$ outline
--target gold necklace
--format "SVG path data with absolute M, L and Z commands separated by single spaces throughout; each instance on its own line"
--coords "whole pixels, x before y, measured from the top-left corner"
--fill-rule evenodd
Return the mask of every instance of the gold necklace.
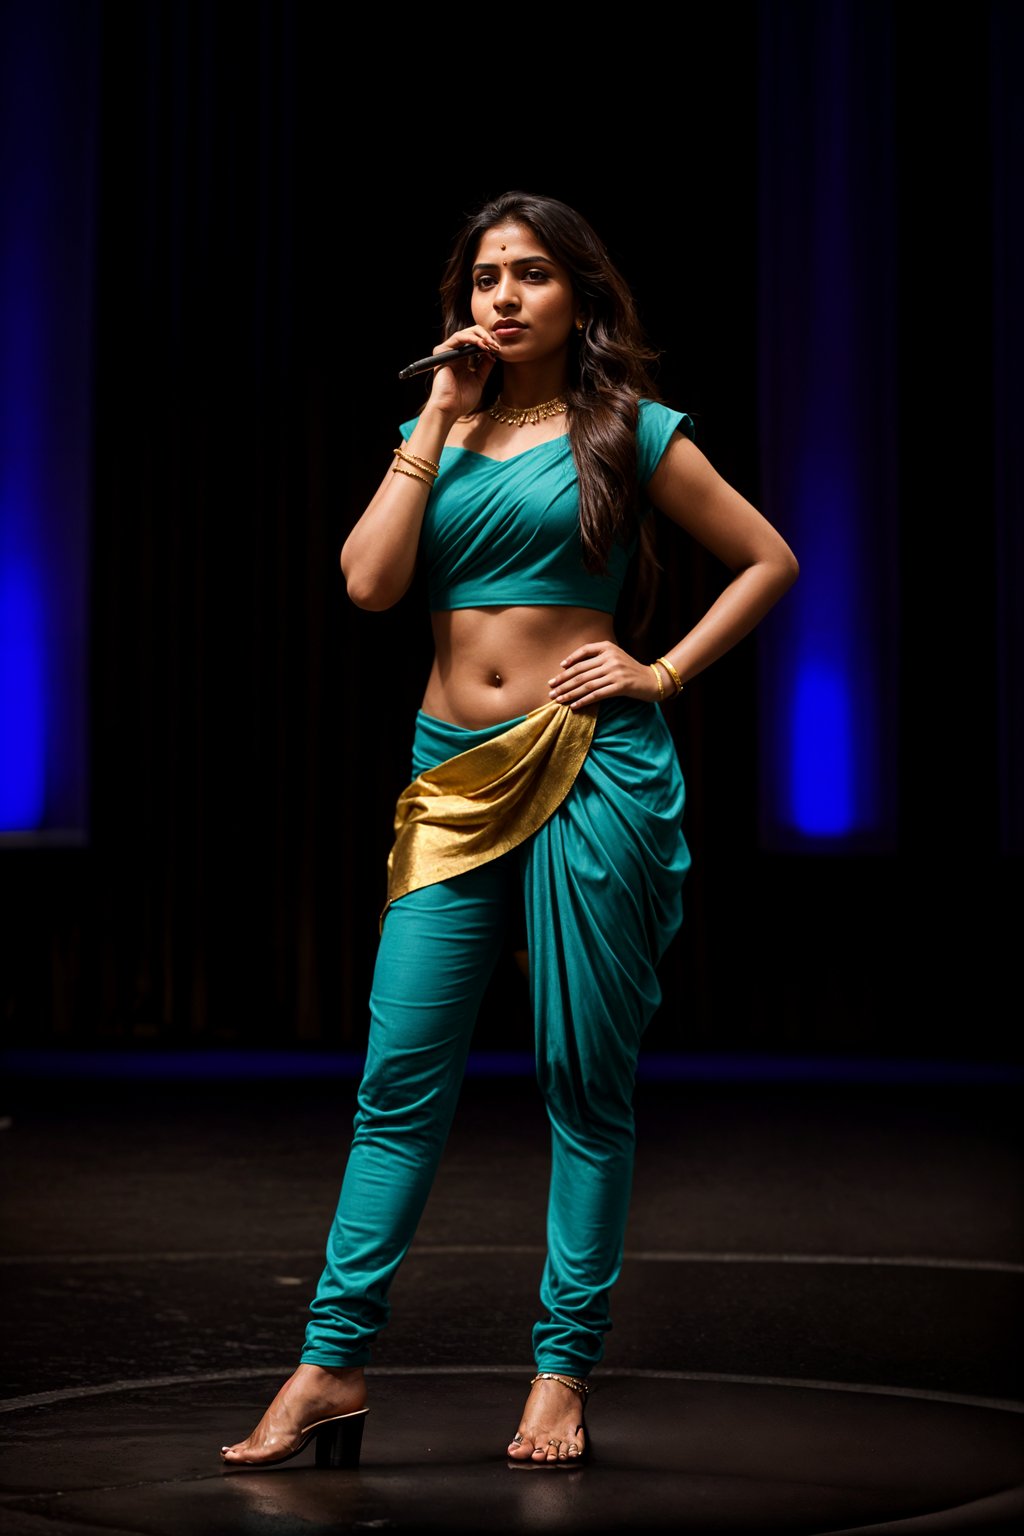
M 547 401 L 530 407 L 520 408 L 502 405 L 500 397 L 489 410 L 488 415 L 497 422 L 510 425 L 521 426 L 527 423 L 535 424 L 544 419 L 565 412 L 567 403 L 564 397 L 557 396 Z

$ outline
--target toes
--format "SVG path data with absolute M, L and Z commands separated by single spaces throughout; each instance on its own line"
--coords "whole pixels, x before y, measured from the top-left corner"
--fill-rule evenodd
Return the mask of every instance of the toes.
M 580 1453 L 579 1441 L 551 1441 L 545 1440 L 535 1441 L 526 1435 L 518 1443 L 514 1440 L 509 1443 L 507 1450 L 510 1457 L 523 1460 L 530 1459 L 539 1462 L 564 1461 L 576 1458 Z
M 228 1445 L 221 1448 L 221 1455 L 223 1460 L 233 1462 L 241 1461 L 245 1459 L 245 1454 L 248 1448 L 248 1441 L 237 1443 L 233 1445 Z

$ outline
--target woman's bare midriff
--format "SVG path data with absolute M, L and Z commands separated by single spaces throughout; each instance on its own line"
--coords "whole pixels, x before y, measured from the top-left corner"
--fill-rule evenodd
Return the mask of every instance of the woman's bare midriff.
M 579 647 L 591 641 L 616 640 L 612 615 L 582 607 L 506 607 L 462 609 L 432 614 L 435 657 L 421 706 L 426 715 L 471 729 L 480 729 L 527 713 L 550 702 L 549 679 L 556 675 L 562 660 Z

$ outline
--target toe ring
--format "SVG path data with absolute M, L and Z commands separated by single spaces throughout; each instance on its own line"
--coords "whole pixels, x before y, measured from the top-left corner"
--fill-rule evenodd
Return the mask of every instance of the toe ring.
M 517 1432 L 513 1437 L 513 1443 L 517 1444 L 521 1444 L 523 1439 L 523 1435 Z

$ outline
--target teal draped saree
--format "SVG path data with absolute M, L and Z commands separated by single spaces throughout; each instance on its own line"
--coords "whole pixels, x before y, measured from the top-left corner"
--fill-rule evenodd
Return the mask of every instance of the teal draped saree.
M 327 1365 L 364 1365 L 390 1312 L 388 1292 L 426 1203 L 453 1116 L 480 999 L 518 911 L 524 908 L 538 1080 L 551 1125 L 552 1159 L 547 1221 L 548 1254 L 540 1281 L 541 1316 L 532 1330 L 536 1368 L 586 1376 L 602 1357 L 604 1336 L 611 1327 L 609 1296 L 620 1271 L 633 1168 L 633 1084 L 641 1038 L 662 997 L 656 967 L 682 921 L 682 884 L 691 859 L 682 830 L 685 788 L 672 737 L 658 705 L 614 697 L 585 714 L 554 704 L 482 730 L 468 730 L 418 712 L 413 748 L 413 781 L 399 799 L 388 892 L 370 1002 L 371 1024 L 350 1153 L 300 1359 Z

